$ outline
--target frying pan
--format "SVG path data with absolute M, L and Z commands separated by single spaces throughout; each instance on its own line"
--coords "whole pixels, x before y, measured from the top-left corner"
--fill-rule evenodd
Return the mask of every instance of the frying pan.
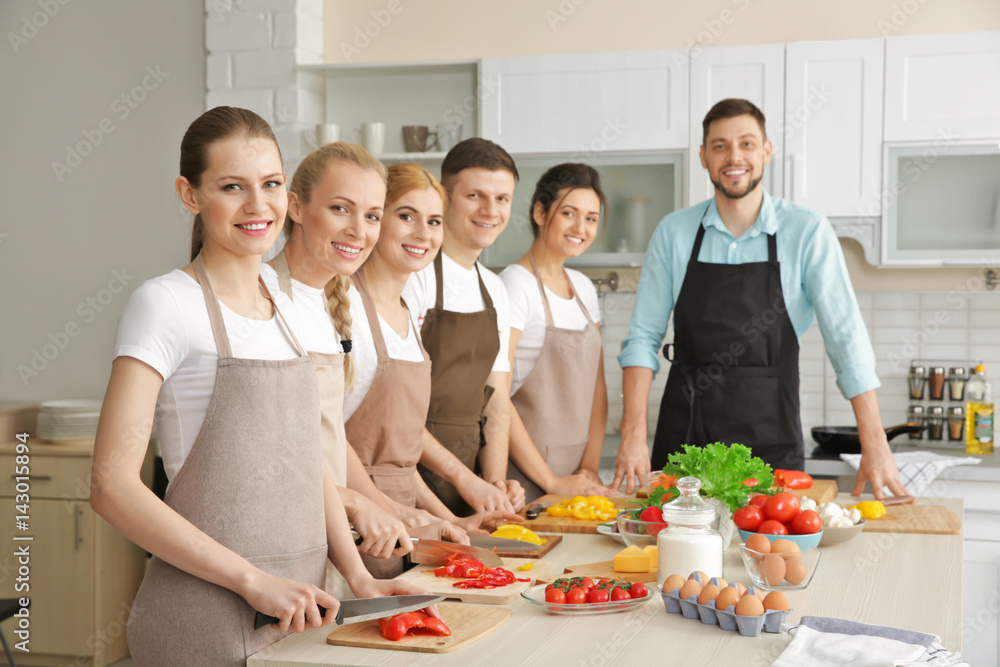
M 843 426 L 821 426 L 812 428 L 811 433 L 813 439 L 825 451 L 834 454 L 840 454 L 844 453 L 853 454 L 862 452 L 857 427 Z M 889 427 L 885 429 L 887 440 L 891 440 L 897 436 L 903 434 L 918 433 L 924 430 L 925 426 L 912 423 L 907 423 Z

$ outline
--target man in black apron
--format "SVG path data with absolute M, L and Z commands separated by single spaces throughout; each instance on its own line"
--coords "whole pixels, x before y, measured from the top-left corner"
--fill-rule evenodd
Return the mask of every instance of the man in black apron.
M 624 421 L 613 487 L 625 479 L 628 494 L 647 471 L 664 466 L 670 453 L 681 450 L 683 444 L 742 443 L 774 468 L 804 469 L 804 454 L 799 401 L 798 337 L 786 303 L 777 243 L 788 204 L 766 196 L 761 185 L 764 166 L 771 161 L 771 142 L 766 139 L 763 113 L 749 101 L 728 99 L 718 103 L 706 116 L 700 157 L 716 190 L 715 197 L 662 222 L 647 252 L 636 306 L 620 359 L 623 367 Z M 845 270 L 835 274 L 817 272 L 809 263 L 819 261 L 793 246 L 784 259 L 803 282 L 819 274 L 832 284 L 804 285 L 800 293 L 818 289 L 844 294 L 837 312 L 854 324 L 850 347 L 867 347 L 863 371 L 852 374 L 851 399 L 858 421 L 863 457 L 855 493 L 860 494 L 869 479 L 878 498 L 886 484 L 894 494 L 905 494 L 882 425 L 875 393 L 874 359 Z M 646 409 L 655 363 L 655 353 L 665 333 L 669 312 L 641 313 L 643 290 L 664 290 L 672 296 L 680 283 L 673 305 L 674 341 L 662 349 L 671 365 L 657 423 L 651 462 L 646 441 Z M 742 262 L 740 254 L 760 235 L 766 236 L 766 260 Z M 682 249 L 664 225 L 690 225 L 698 219 L 693 241 L 687 240 Z M 708 233 L 713 235 L 714 253 L 701 252 Z M 841 252 L 834 239 L 827 252 Z M 827 318 L 823 331 L 836 324 Z M 722 251 L 732 261 L 718 261 Z M 748 232 L 746 246 L 737 242 Z M 690 258 L 678 259 L 690 247 Z M 651 344 L 654 364 L 648 364 Z M 713 253 L 716 261 L 702 261 Z M 729 247 L 720 252 L 720 240 Z M 786 226 L 790 240 L 794 231 Z

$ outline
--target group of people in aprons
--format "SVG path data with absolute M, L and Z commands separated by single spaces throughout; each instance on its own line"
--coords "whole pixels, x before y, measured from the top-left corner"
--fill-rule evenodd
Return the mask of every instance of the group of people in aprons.
M 565 163 L 546 171 L 535 186 L 528 212 L 535 238 L 521 259 L 496 275 L 477 261 L 508 224 L 518 173 L 512 156 L 495 143 L 474 137 L 454 145 L 442 164 L 440 181 L 416 163 L 385 166 L 359 146 L 340 142 L 322 146 L 305 158 L 287 183 L 277 142 L 266 122 L 248 110 L 218 106 L 193 121 L 182 139 L 178 196 L 195 216 L 190 265 L 148 281 L 133 293 L 122 315 L 95 448 L 92 506 L 114 526 L 153 556 L 129 617 L 129 647 L 138 665 L 235 665 L 288 633 L 331 623 L 339 599 L 421 592 L 414 585 L 395 580 L 415 536 L 468 544 L 468 534 L 520 519 L 514 512 L 545 493 L 613 495 L 624 471 L 607 487 L 598 474 L 608 412 L 598 298 L 592 281 L 564 264 L 587 250 L 599 232 L 605 201 L 598 172 L 587 164 Z M 714 275 L 699 276 L 676 303 L 683 365 L 675 363 L 663 405 L 670 434 L 657 437 L 657 457 L 687 441 L 704 440 L 707 404 L 676 395 L 721 333 L 700 341 L 693 312 L 716 292 L 737 289 L 742 273 L 714 287 Z M 168 486 L 162 501 L 141 482 L 139 473 L 155 420 Z M 794 328 L 781 322 L 748 359 L 757 367 L 797 351 Z M 773 239 L 760 278 L 768 296 L 781 294 Z M 781 412 L 795 408 L 785 396 L 798 371 L 780 358 Z M 280 622 L 255 632 L 251 623 L 255 610 L 277 617 Z M 283 234 L 283 248 L 271 261 L 261 262 Z M 696 260 L 704 229 L 700 230 L 690 261 Z

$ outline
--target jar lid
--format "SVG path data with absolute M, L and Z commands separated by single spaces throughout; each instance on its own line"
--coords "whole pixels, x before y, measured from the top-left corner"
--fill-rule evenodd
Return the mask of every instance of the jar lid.
M 929 414 L 933 416 L 940 416 L 944 414 L 945 410 L 943 406 L 937 405 L 933 405 L 935 406 L 930 406 L 929 410 Z
M 924 366 L 916 365 L 911 366 L 909 371 L 910 375 L 920 376 L 924 375 L 926 370 Z
M 931 374 L 939 375 L 943 375 L 945 371 L 944 367 L 938 366 L 936 366 L 931 368 Z
M 915 415 L 921 415 L 925 413 L 925 408 L 921 405 L 910 405 L 909 410 L 910 414 Z
M 669 524 L 688 525 L 709 525 L 716 517 L 716 510 L 711 506 L 705 503 L 699 492 L 702 484 L 700 479 L 693 477 L 684 477 L 677 481 L 677 487 L 680 495 L 676 499 L 662 506 L 663 519 Z
M 975 367 L 974 372 L 977 373 L 981 373 L 985 374 L 986 370 L 986 366 L 983 364 L 977 364 Z
M 964 416 L 964 408 L 960 406 L 948 407 L 948 414 L 951 416 Z
M 949 369 L 949 374 L 955 376 L 959 376 L 963 377 L 968 375 L 968 370 L 964 367 L 953 367 Z

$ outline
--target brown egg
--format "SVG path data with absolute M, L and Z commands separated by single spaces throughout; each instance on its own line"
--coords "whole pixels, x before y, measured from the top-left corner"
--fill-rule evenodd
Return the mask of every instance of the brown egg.
M 790 558 L 786 564 L 785 580 L 794 585 L 798 585 L 807 578 L 808 572 L 806 565 L 800 558 Z
M 786 570 L 786 564 L 783 556 L 779 554 L 770 554 L 765 556 L 760 568 L 761 578 L 770 586 L 777 586 L 785 578 Z
M 664 582 L 662 590 L 669 593 L 675 590 L 679 590 L 684 584 L 686 580 L 680 574 L 671 574 Z
M 735 610 L 735 614 L 743 616 L 761 616 L 764 612 L 763 604 L 756 596 L 750 595 L 744 595 L 737 604 Z
M 705 605 L 711 600 L 715 600 L 720 592 L 720 588 L 717 585 L 709 584 L 704 587 L 698 597 L 698 604 Z
M 747 549 L 763 554 L 771 553 L 772 549 L 771 543 L 767 536 L 762 534 L 754 534 L 747 539 L 746 544 Z
M 730 606 L 735 606 L 739 601 L 741 595 L 738 589 L 730 586 L 727 586 L 720 591 L 716 599 L 716 608 L 724 610 Z
M 701 592 L 703 587 L 696 579 L 688 579 L 681 588 L 679 594 L 681 599 L 687 599 L 693 595 L 697 597 Z
M 698 575 L 700 578 L 700 582 L 703 586 L 708 584 L 710 578 L 702 571 L 694 571 L 689 575 L 689 579 L 695 579 L 695 575 Z
M 718 583 L 717 585 L 722 589 L 728 586 L 728 582 L 724 579 L 722 577 L 718 577 L 717 579 Z
M 736 582 L 736 587 L 741 597 L 746 593 L 747 589 L 742 583 Z
M 771 553 L 801 554 L 801 550 L 797 543 L 793 541 L 785 539 L 778 539 L 771 543 Z
M 789 607 L 787 599 L 785 595 L 779 591 L 772 591 L 763 599 L 763 605 L 765 610 L 770 610 L 775 609 L 788 611 Z

